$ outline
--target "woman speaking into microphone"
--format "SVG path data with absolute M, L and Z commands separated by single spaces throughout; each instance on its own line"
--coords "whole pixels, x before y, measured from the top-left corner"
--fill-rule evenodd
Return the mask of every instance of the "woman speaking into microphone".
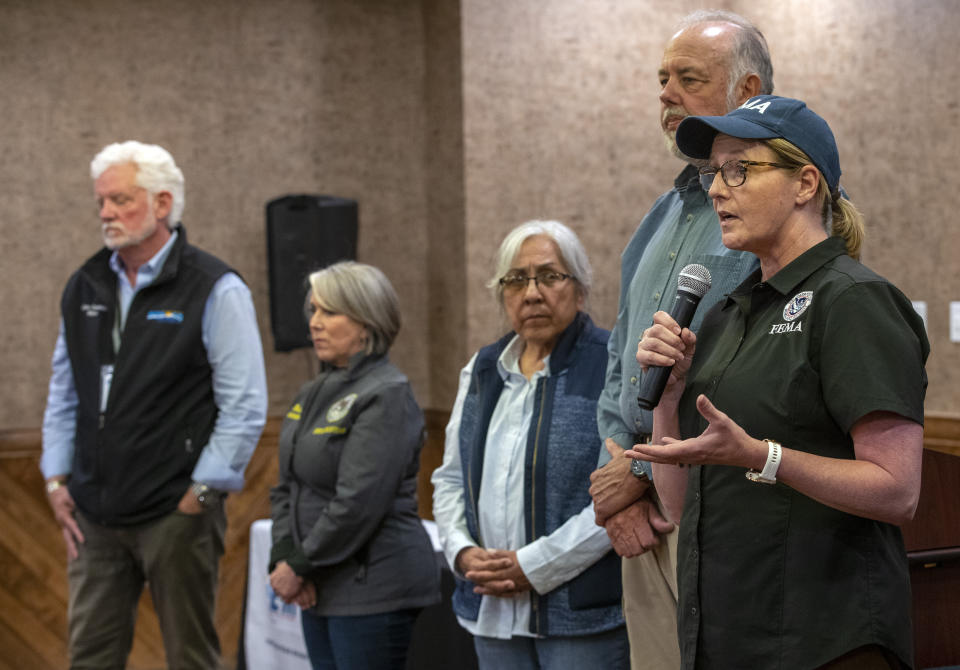
M 835 139 L 827 123 L 798 100 L 760 95 L 723 117 L 687 117 L 678 128 L 677 145 L 689 156 L 710 161 L 699 173 L 718 214 L 724 246 L 754 252 L 761 268 L 707 313 L 697 336 L 660 311 L 640 342 L 637 358 L 642 366 L 674 366 L 654 416 L 653 445 L 637 445 L 627 455 L 653 462 L 658 491 L 672 517 L 680 520 L 678 626 L 684 668 L 899 668 L 912 666 L 909 574 L 899 525 L 913 517 L 920 490 L 925 363 L 929 348 L 922 322 L 902 292 L 857 261 L 863 234 L 863 218 L 839 190 L 840 165 Z

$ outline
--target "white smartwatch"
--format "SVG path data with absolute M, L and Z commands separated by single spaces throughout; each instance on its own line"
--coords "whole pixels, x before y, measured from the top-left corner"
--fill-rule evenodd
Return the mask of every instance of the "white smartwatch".
M 748 470 L 745 475 L 748 480 L 755 482 L 767 484 L 775 484 L 777 471 L 780 465 L 782 448 L 781 444 L 771 439 L 764 438 L 768 445 L 768 455 L 763 470 L 759 472 L 753 469 Z

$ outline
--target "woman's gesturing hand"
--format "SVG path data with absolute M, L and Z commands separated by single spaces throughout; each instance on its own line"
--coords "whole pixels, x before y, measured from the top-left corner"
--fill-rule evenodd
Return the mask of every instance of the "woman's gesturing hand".
M 763 440 L 753 438 L 728 416 L 716 408 L 705 395 L 701 394 L 696 399 L 697 409 L 708 423 L 708 427 L 699 436 L 683 440 L 665 437 L 662 444 L 637 444 L 625 454 L 629 457 L 665 464 L 715 464 L 740 466 L 761 469 L 766 460 L 767 446 Z

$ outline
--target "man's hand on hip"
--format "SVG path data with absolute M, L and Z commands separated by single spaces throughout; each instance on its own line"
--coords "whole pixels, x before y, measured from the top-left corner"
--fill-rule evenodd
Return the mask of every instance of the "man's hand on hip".
M 203 513 L 204 509 L 196 495 L 191 487 L 188 488 L 178 504 L 177 509 L 181 513 L 189 515 L 198 515 Z M 630 460 L 625 458 L 624 460 Z

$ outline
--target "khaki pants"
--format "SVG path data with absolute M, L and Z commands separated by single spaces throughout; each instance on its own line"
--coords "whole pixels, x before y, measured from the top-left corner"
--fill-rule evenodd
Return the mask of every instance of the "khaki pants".
M 214 612 L 219 560 L 223 553 L 226 521 L 222 503 L 217 508 L 196 516 L 174 512 L 151 522 L 127 527 L 106 527 L 92 522 L 78 512 L 75 516 L 86 541 L 79 547 L 79 557 L 68 564 L 70 594 L 68 608 L 71 669 L 123 670 L 132 645 L 137 605 L 146 581 L 149 585 L 162 633 L 168 668 L 172 670 L 212 670 L 220 667 L 220 648 L 214 624 Z
M 668 535 L 661 537 L 661 542 L 655 549 L 635 558 L 623 560 L 622 568 L 624 599 L 624 613 L 630 642 L 631 670 L 677 670 L 681 664 L 677 630 L 677 528 Z

